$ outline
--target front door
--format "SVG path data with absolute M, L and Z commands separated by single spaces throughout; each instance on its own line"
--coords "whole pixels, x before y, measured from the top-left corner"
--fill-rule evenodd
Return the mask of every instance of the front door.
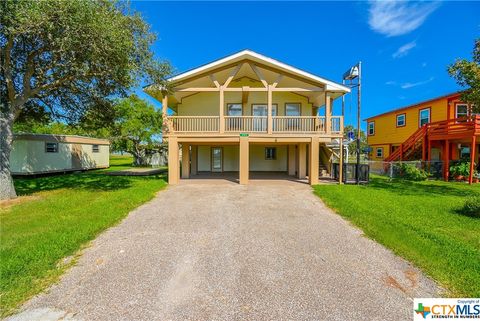
M 222 160 L 222 148 L 220 147 L 212 147 L 211 152 L 211 168 L 212 172 L 221 172 L 223 171 Z

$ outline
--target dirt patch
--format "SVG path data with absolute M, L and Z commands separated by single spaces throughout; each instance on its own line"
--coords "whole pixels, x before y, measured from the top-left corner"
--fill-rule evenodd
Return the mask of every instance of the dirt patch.
M 418 281 L 418 273 L 412 269 L 410 269 L 405 271 L 404 272 L 404 273 L 406 277 L 411 283 L 411 287 L 413 288 L 417 287 Z
M 385 278 L 385 281 L 387 285 L 398 289 L 405 293 L 407 293 L 407 290 L 393 277 L 389 275 Z
M 7 200 L 1 200 L 0 203 L 0 209 L 7 209 L 15 205 L 21 204 L 27 202 L 40 199 L 42 197 L 38 196 L 20 196 L 18 197 L 13 199 Z

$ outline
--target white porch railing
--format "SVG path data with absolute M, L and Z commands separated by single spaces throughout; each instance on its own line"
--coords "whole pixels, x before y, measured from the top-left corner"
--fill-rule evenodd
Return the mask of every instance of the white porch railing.
M 171 122 L 171 129 L 175 132 L 219 132 L 219 126 L 220 116 L 168 116 L 168 118 Z
M 267 116 L 225 116 L 225 131 L 228 132 L 267 132 Z
M 273 132 L 284 133 L 306 133 L 325 132 L 325 117 L 317 116 L 273 116 Z
M 327 133 L 326 128 L 326 118 L 323 116 L 272 116 L 272 133 Z M 168 129 L 170 132 L 187 133 L 220 133 L 220 116 L 167 116 Z M 224 116 L 224 131 L 228 133 L 240 132 L 263 133 L 267 133 L 268 119 L 266 116 Z M 343 116 L 330 116 L 330 133 L 335 134 L 341 134 L 343 131 Z

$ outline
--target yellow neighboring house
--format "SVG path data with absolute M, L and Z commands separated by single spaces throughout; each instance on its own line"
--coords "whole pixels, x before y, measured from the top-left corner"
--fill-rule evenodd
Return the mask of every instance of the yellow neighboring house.
M 203 173 L 238 173 L 240 184 L 248 184 L 250 172 L 282 172 L 302 179 L 308 176 L 310 184 L 317 184 L 320 170 L 330 171 L 332 159 L 332 144 L 340 145 L 343 134 L 343 116 L 332 114 L 333 100 L 351 91 L 347 87 L 248 50 L 244 50 L 170 78 L 171 91 L 167 93 L 153 84 L 144 89 L 151 96 L 162 101 L 164 122 L 163 137 L 168 141 L 169 153 L 169 184 L 177 184 L 180 178 L 186 178 Z M 180 149 L 183 160 L 180 167 Z
M 480 163 L 478 141 L 480 134 L 480 116 L 472 113 L 472 106 L 460 100 L 460 93 L 456 92 L 401 108 L 392 110 L 385 113 L 367 118 L 367 136 L 368 144 L 372 149 L 370 154 L 371 160 L 386 161 L 410 160 L 439 161 L 446 163 L 466 157 L 472 161 L 472 165 Z M 449 166 L 443 166 L 444 179 L 448 179 Z

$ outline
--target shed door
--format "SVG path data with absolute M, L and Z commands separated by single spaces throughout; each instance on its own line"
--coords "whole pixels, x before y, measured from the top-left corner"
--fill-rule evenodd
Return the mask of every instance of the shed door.
M 80 144 L 72 144 L 71 158 L 72 168 L 73 169 L 81 169 L 82 167 L 82 148 Z

